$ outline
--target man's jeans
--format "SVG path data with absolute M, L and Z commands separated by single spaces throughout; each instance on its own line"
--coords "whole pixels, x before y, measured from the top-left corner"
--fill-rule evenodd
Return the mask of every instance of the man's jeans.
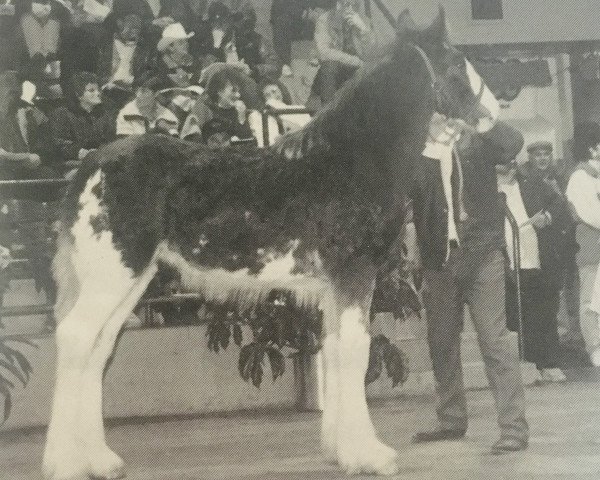
M 505 300 L 505 274 L 504 257 L 499 250 L 491 252 L 465 276 L 459 280 L 453 274 L 453 265 L 462 254 L 461 249 L 454 249 L 448 262 L 441 270 L 425 270 L 424 275 L 427 286 L 424 298 L 427 314 L 428 340 L 436 384 L 438 420 L 441 428 L 467 429 L 467 412 L 461 363 L 460 347 L 464 304 L 469 306 L 471 315 L 481 351 L 489 384 L 495 401 L 501 435 L 524 439 L 528 439 L 528 425 L 525 419 L 525 400 L 519 360 L 516 349 L 511 348 L 509 332 L 506 325 Z

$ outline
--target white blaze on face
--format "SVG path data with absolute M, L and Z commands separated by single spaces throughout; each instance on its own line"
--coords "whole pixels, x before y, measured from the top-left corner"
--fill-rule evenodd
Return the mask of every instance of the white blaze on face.
M 476 126 L 477 131 L 482 133 L 490 130 L 498 119 L 500 108 L 499 102 L 493 94 L 485 84 L 483 80 L 469 61 L 465 60 L 467 73 L 472 91 L 477 97 L 483 86 L 483 93 L 481 96 L 479 110 L 486 113 L 485 115 L 478 119 L 478 122 Z

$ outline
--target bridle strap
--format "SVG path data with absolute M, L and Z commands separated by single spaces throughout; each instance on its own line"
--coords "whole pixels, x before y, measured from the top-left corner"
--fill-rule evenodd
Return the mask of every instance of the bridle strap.
M 431 84 L 436 100 L 437 108 L 441 108 L 442 84 L 438 79 L 431 61 L 426 53 L 422 48 L 415 44 L 410 44 L 420 55 L 424 62 L 430 76 Z M 480 103 L 485 91 L 485 83 L 481 80 L 480 88 L 471 106 L 467 115 L 468 116 L 472 114 Z M 447 99 L 452 103 L 454 108 L 458 109 L 459 105 L 452 96 L 447 91 Z
M 431 85 L 434 91 L 439 91 L 439 82 L 437 81 L 437 77 L 431 62 L 429 58 L 425 52 L 422 48 L 415 44 L 411 44 L 420 55 L 421 56 L 430 75 Z

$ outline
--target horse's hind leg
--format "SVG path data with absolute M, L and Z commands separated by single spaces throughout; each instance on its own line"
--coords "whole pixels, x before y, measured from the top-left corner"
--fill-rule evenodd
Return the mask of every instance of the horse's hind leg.
M 112 313 L 99 336 L 95 345 L 88 363 L 83 372 L 81 394 L 82 400 L 79 430 L 84 440 L 90 473 L 93 478 L 104 479 L 116 479 L 125 476 L 124 461 L 107 446 L 104 433 L 102 410 L 102 383 L 104 371 L 108 360 L 113 352 L 117 337 L 124 323 L 146 289 L 156 272 L 156 267 L 153 263 L 136 279 L 128 294 Z
M 99 237 L 96 242 L 81 243 L 64 241 L 60 242 L 54 266 L 59 292 L 56 310 L 58 325 L 56 333 L 57 355 L 57 370 L 53 404 L 44 455 L 43 468 L 46 477 L 55 480 L 86 478 L 97 471 L 107 478 L 123 475 L 122 461 L 106 447 L 102 422 L 101 378 L 104 367 L 113 347 L 118 332 L 126 316 L 140 297 L 157 268 L 152 264 L 138 277 L 122 264 L 120 254 L 113 247 L 109 237 Z M 113 468 L 106 468 L 107 458 L 111 459 Z
M 54 396 L 50 423 L 48 428 L 43 467 L 45 477 L 55 480 L 87 478 L 89 467 L 86 454 L 83 449 L 84 443 L 80 431 L 83 377 L 84 369 L 90 358 L 96 341 L 102 329 L 110 316 L 112 308 L 104 302 L 105 299 L 95 296 L 95 290 L 82 283 L 78 298 L 71 310 L 58 324 L 56 332 L 57 360 Z

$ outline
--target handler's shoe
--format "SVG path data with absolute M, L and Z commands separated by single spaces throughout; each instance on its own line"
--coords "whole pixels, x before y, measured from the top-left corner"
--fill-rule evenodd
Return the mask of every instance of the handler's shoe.
M 546 368 L 539 370 L 541 378 L 543 382 L 548 382 L 552 383 L 565 382 L 567 378 L 560 368 Z
M 600 367 L 600 347 L 597 347 L 590 355 L 590 359 L 592 364 L 596 367 Z
M 528 445 L 527 439 L 521 439 L 514 437 L 510 437 L 502 437 L 492 445 L 491 450 L 492 455 L 500 455 L 512 452 L 516 452 L 525 450 Z
M 440 429 L 442 428 L 429 431 L 418 432 L 414 435 L 412 439 L 413 443 L 420 443 L 440 441 L 449 440 L 455 440 L 463 438 L 465 436 L 466 430 L 464 429 Z

